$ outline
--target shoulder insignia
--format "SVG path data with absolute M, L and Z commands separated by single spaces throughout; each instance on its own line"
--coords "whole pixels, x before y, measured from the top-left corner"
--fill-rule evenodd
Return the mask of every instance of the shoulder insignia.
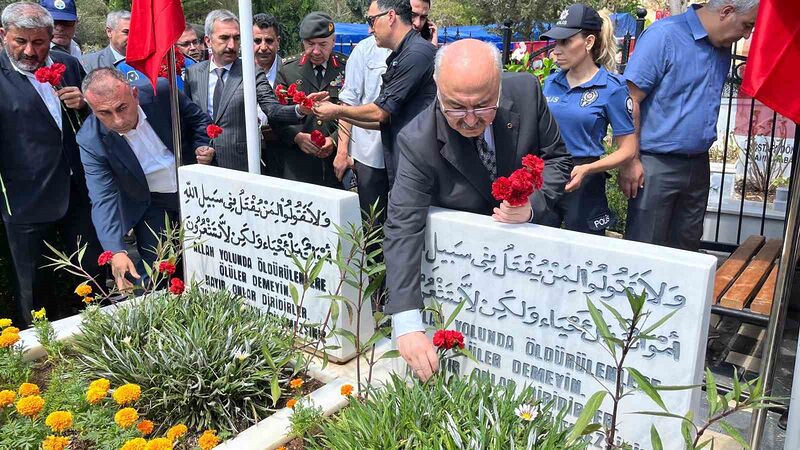
M 297 62 L 298 58 L 297 54 L 292 56 L 287 57 L 283 59 L 282 60 L 282 64 L 285 65 L 291 64 Z
M 305 54 L 303 54 L 301 58 L 299 60 L 299 65 L 304 65 L 306 62 L 308 58 L 309 57 Z

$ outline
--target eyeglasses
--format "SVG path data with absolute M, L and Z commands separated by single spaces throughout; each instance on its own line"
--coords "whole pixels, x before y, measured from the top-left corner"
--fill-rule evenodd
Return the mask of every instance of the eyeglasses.
M 441 100 L 441 97 L 437 96 L 442 112 L 451 119 L 458 120 L 464 119 L 471 113 L 475 115 L 477 119 L 486 120 L 491 119 L 499 107 L 501 92 L 499 90 L 496 105 L 487 107 L 462 109 L 463 108 L 445 108 Z
M 375 20 L 390 13 L 390 12 L 394 10 L 387 10 L 387 11 L 377 14 L 373 16 L 366 16 L 366 20 L 369 27 L 374 27 Z
M 200 44 L 198 39 L 193 39 L 195 40 L 178 42 L 175 44 L 181 47 L 188 47 L 192 46 L 196 47 Z

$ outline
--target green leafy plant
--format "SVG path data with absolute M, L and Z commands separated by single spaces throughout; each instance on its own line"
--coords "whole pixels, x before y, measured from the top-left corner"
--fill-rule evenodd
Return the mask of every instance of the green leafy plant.
M 294 405 L 290 421 L 291 426 L 290 431 L 292 436 L 301 437 L 318 428 L 323 418 L 323 408 L 315 406 L 309 401 L 305 399 L 301 399 Z
M 526 51 L 525 54 L 517 61 L 506 65 L 505 70 L 508 72 L 528 72 L 537 77 L 541 85 L 544 85 L 546 79 L 556 68 L 555 62 L 551 58 L 545 57 L 539 59 L 531 60 L 532 54 Z

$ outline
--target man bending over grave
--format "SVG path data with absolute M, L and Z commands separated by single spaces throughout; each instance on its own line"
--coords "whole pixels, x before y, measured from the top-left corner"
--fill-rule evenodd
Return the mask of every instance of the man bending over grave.
M 500 55 L 495 47 L 472 39 L 466 39 L 443 47 L 436 55 L 435 78 L 438 89 L 437 99 L 401 131 L 396 142 L 399 158 L 397 175 L 390 195 L 384 245 L 387 272 L 388 302 L 384 311 L 393 315 L 394 331 L 400 353 L 418 377 L 426 381 L 438 368 L 438 360 L 431 340 L 425 335 L 420 310 L 423 306 L 420 284 L 421 263 L 428 207 L 435 206 L 493 216 L 497 221 L 507 223 L 536 223 L 562 194 L 572 168 L 572 160 L 563 143 L 556 123 L 551 116 L 537 80 L 528 73 L 503 73 Z M 531 153 L 544 159 L 543 186 L 520 206 L 514 207 L 505 202 L 500 204 L 492 198 L 491 184 L 498 176 L 508 176 L 521 166 L 521 158 Z M 491 70 L 473 70 L 484 66 Z

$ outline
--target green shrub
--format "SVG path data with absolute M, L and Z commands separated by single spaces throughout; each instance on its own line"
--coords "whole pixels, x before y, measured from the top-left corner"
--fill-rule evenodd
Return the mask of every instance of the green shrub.
M 76 338 L 74 344 L 77 364 L 92 378 L 108 378 L 114 386 L 132 382 L 142 387 L 142 401 L 138 406 L 141 412 L 161 427 L 183 422 L 191 429 L 209 428 L 231 432 L 240 431 L 269 415 L 284 392 L 282 388 L 293 374 L 293 367 L 300 367 L 299 354 L 292 349 L 288 332 L 274 319 L 227 292 L 203 292 L 195 286 L 180 296 L 169 294 L 154 294 L 132 307 L 122 307 L 112 314 L 104 314 L 96 310 L 85 316 L 82 335 Z
M 351 397 L 350 405 L 337 416 L 324 421 L 319 436 L 307 438 L 309 448 L 347 450 L 366 449 L 444 449 L 471 448 L 505 450 L 509 449 L 568 450 L 586 449 L 586 444 L 580 438 L 571 443 L 568 437 L 572 429 L 562 425 L 565 412 L 555 415 L 550 404 L 546 405 L 533 400 L 533 391 L 530 387 L 517 395 L 513 388 L 493 385 L 487 377 L 472 376 L 468 378 L 454 376 L 446 381 L 440 376 L 423 385 L 417 381 L 410 385 L 402 378 L 395 376 L 384 388 L 377 391 L 365 402 Z M 527 421 L 517 415 L 516 408 L 526 404 L 534 406 L 538 413 L 533 420 Z

